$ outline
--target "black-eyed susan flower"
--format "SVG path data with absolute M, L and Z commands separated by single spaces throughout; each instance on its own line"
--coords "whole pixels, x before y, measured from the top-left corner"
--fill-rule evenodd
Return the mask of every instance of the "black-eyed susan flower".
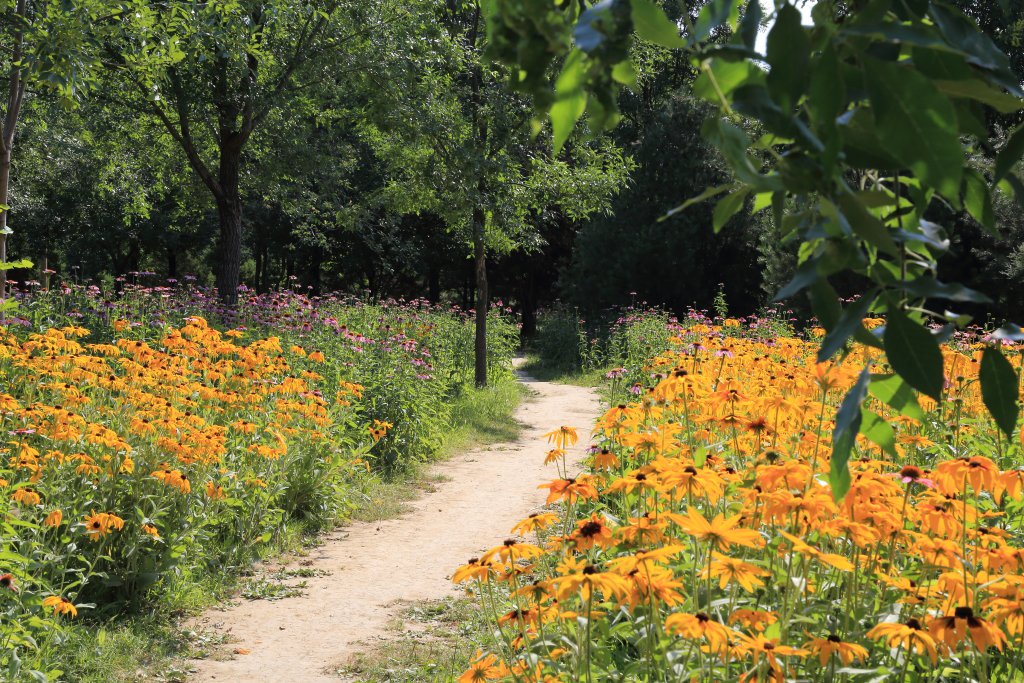
M 44 607 L 51 608 L 55 614 L 67 615 L 71 617 L 76 617 L 78 613 L 77 607 L 72 602 L 61 596 L 51 596 L 44 598 L 42 603 Z

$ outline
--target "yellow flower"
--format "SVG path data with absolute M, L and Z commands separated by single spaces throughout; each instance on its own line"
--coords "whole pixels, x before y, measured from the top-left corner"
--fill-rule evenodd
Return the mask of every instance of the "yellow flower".
M 55 614 L 69 615 L 71 617 L 76 617 L 78 613 L 76 606 L 65 598 L 61 596 L 49 596 L 42 601 L 43 606 L 51 608 Z
M 44 525 L 52 527 L 57 527 L 61 525 L 63 518 L 63 512 L 59 509 L 55 509 L 48 514 L 44 521 Z
M 85 531 L 91 540 L 99 540 L 107 535 L 114 530 L 119 530 L 123 529 L 124 523 L 123 519 L 111 513 L 96 513 L 94 512 L 85 518 Z

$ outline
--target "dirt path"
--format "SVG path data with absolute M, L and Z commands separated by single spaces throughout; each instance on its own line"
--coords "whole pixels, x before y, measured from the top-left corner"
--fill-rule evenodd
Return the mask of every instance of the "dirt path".
M 596 419 L 599 404 L 594 390 L 538 381 L 521 374 L 519 379 L 537 394 L 519 406 L 515 418 L 525 426 L 519 441 L 488 446 L 454 457 L 432 469 L 447 478 L 433 492 L 410 504 L 410 511 L 397 519 L 372 523 L 357 523 L 336 532 L 311 555 L 313 569 L 325 576 L 308 579 L 303 596 L 275 601 L 244 601 L 223 611 L 212 611 L 201 617 L 199 627 L 229 634 L 227 653 L 239 648 L 250 652 L 225 661 L 206 660 L 196 661 L 196 672 L 191 681 L 286 683 L 339 682 L 338 670 L 361 649 L 359 643 L 384 634 L 399 602 L 442 598 L 452 594 L 451 573 L 454 568 L 507 537 L 511 526 L 543 504 L 545 495 L 536 486 L 558 475 L 542 461 L 548 447 L 540 435 L 563 424 L 578 427 L 584 435 Z M 585 436 L 577 447 L 586 447 Z

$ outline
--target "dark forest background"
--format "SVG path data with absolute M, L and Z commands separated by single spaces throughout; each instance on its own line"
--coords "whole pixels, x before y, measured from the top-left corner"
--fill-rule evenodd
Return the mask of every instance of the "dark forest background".
M 354 69 L 308 75 L 292 97 L 272 111 L 241 153 L 241 282 L 258 291 L 291 286 L 317 293 L 337 290 L 474 305 L 472 239 L 447 209 L 452 195 L 435 191 L 439 184 L 475 183 L 473 173 L 458 179 L 431 156 L 459 135 L 448 130 L 449 122 L 472 115 L 467 103 L 491 82 L 497 94 L 503 74 L 466 70 L 465 60 L 437 60 L 426 70 L 423 43 L 400 42 L 393 26 L 384 52 L 367 44 Z M 601 205 L 574 212 L 559 201 L 531 199 L 510 218 L 495 208 L 490 228 L 501 237 L 490 246 L 490 295 L 516 308 L 530 332 L 538 310 L 560 301 L 587 316 L 639 301 L 681 312 L 690 307 L 709 309 L 721 287 L 733 314 L 749 314 L 766 305 L 792 272 L 796 246 L 778 242 L 769 211 L 740 213 L 716 236 L 711 232 L 711 207 L 703 203 L 662 220 L 681 201 L 728 179 L 724 163 L 699 134 L 706 108 L 690 93 L 691 75 L 667 53 L 642 56 L 638 86 L 622 96 L 623 121 L 607 138 L 578 140 L 566 163 L 575 170 L 600 167 L 601 178 L 573 177 L 558 191 L 582 194 L 603 180 Z M 72 104 L 46 88 L 29 89 L 22 112 L 12 164 L 9 254 L 33 260 L 33 267 L 8 273 L 18 283 L 61 279 L 98 282 L 115 290 L 120 276 L 152 286 L 193 276 L 200 284 L 214 284 L 219 258 L 218 206 L 166 127 L 114 72 L 99 74 L 89 93 Z M 1002 197 L 994 204 L 1001 236 L 989 235 L 965 214 L 952 216 L 951 249 L 943 264 L 945 276 L 996 296 L 996 305 L 978 313 L 1024 319 L 1024 211 Z M 996 0 L 962 3 L 1024 73 L 1024 7 L 1014 2 L 1010 21 L 998 12 Z M 473 14 L 457 3 L 434 3 L 419 20 L 447 39 L 438 48 L 482 59 L 483 47 L 469 41 Z M 535 165 L 511 182 L 537 187 L 536 176 L 549 181 L 561 167 L 537 167 L 535 160 L 551 154 L 549 137 L 516 138 L 518 126 L 503 144 Z M 1015 113 L 984 122 L 999 136 L 1022 119 Z M 525 110 L 526 104 L 494 96 L 486 112 Z M 395 152 L 398 148 L 423 150 L 415 160 Z M 430 190 L 430 201 L 407 200 Z M 434 104 L 426 92 L 447 94 Z M 502 233 L 505 220 L 518 228 Z

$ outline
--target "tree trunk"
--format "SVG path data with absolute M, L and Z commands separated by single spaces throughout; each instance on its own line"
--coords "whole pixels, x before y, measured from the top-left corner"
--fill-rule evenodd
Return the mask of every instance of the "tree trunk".
M 242 240 L 242 216 L 239 183 L 240 150 L 222 147 L 221 152 L 219 174 L 219 182 L 221 194 L 217 199 L 217 205 L 220 234 L 216 282 L 219 296 L 224 303 L 233 308 L 237 304 L 240 279 Z
M 475 332 L 475 382 L 478 389 L 487 386 L 487 334 L 488 292 L 486 266 L 486 252 L 484 240 L 484 214 L 482 209 L 478 208 L 473 212 L 473 233 L 476 291 Z
M 428 267 L 428 299 L 432 304 L 436 304 L 440 303 L 441 284 L 441 270 L 439 265 L 436 260 L 432 258 Z
M 0 149 L 0 204 L 6 205 L 9 197 L 9 184 L 11 165 L 11 146 L 4 143 Z M 8 210 L 0 208 L 0 264 L 7 263 L 7 232 Z M 0 304 L 6 299 L 8 271 L 0 266 Z M 0 312 L 0 320 L 4 314 Z
M 26 19 L 28 9 L 27 0 L 18 0 L 15 10 L 17 28 L 14 35 L 8 79 L 7 105 L 0 133 L 0 205 L 4 205 L 0 210 L 0 264 L 7 263 L 8 211 L 9 187 L 13 142 L 25 90 L 25 82 L 22 72 L 22 60 L 24 49 L 24 32 L 21 22 Z M 5 267 L 0 267 L 0 305 L 5 302 L 7 295 L 7 271 Z M 0 320 L 6 319 L 6 312 L 0 309 Z

